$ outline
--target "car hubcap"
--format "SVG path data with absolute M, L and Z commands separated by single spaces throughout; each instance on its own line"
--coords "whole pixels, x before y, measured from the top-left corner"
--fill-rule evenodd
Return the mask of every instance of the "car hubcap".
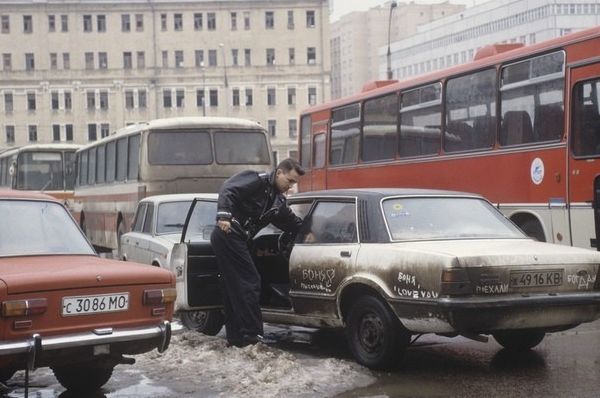
M 359 330 L 359 340 L 364 349 L 369 352 L 375 352 L 379 350 L 383 343 L 384 333 L 384 328 L 380 318 L 371 313 L 372 314 L 367 314 L 362 318 Z

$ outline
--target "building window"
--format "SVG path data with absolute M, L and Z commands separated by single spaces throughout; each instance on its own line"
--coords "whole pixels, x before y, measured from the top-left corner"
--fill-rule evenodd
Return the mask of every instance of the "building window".
M 251 66 L 251 49 L 244 49 L 244 65 L 247 66 Z
M 61 32 L 68 32 L 68 15 L 61 15 Z
M 63 69 L 68 70 L 70 69 L 70 54 L 68 53 L 63 53 Z
M 215 50 L 209 50 L 208 54 L 209 58 L 209 66 L 217 66 L 217 51 Z
M 88 124 L 88 141 L 96 141 L 97 139 L 97 128 L 96 124 Z
M 35 92 L 28 92 L 27 95 L 27 109 L 31 111 L 37 110 L 36 109 L 36 96 Z
M 96 105 L 95 96 L 95 92 L 93 91 L 87 91 L 86 94 L 86 99 L 87 109 L 90 110 L 95 109 Z
M 185 101 L 185 93 L 184 89 L 177 89 L 176 92 L 176 107 L 178 108 L 182 108 L 186 105 L 184 105 Z
M 59 93 L 56 91 L 52 91 L 51 94 L 51 109 L 54 110 L 58 110 L 59 108 Z
M 235 87 L 232 91 L 232 104 L 237 107 L 240 106 L 240 90 L 236 88 Z
M 83 28 L 84 32 L 92 32 L 92 16 L 90 15 L 84 15 L 83 18 Z
M 266 64 L 269 65 L 274 65 L 275 63 L 275 49 L 273 48 L 267 48 L 266 51 Z
M 207 29 L 210 30 L 216 30 L 216 14 L 211 12 L 210 12 L 208 13 L 207 14 Z
M 268 88 L 267 91 L 267 105 L 271 106 L 275 106 L 276 104 L 276 89 L 274 88 Z
M 195 13 L 194 16 L 194 30 L 198 31 L 203 29 L 203 14 L 201 13 Z
M 147 94 L 146 90 L 143 89 L 138 91 L 138 108 L 146 109 L 145 108 L 147 107 Z
M 136 26 L 136 31 L 141 32 L 144 30 L 144 15 L 142 14 L 135 14 Z
M 70 91 L 65 91 L 64 94 L 64 106 L 66 110 L 71 110 L 72 108 L 72 95 Z
M 13 94 L 11 93 L 4 93 L 4 106 L 5 112 L 12 112 L 14 108 L 13 98 Z
M 136 53 L 137 59 L 137 68 L 140 69 L 144 69 L 145 67 L 145 52 L 143 51 L 139 51 Z
M 265 14 L 265 28 L 268 29 L 274 29 L 274 12 L 272 11 L 266 11 Z
M 57 53 L 50 53 L 50 69 L 55 70 L 59 67 L 58 66 Z
M 100 32 L 106 32 L 106 16 L 104 15 L 98 15 L 97 18 L 97 31 Z
M 289 63 L 290 65 L 294 65 L 295 63 L 295 48 L 289 48 Z
M 288 10 L 287 15 L 287 26 L 290 30 L 294 29 L 294 11 L 292 10 Z
M 316 63 L 316 48 L 314 47 L 308 47 L 307 50 L 307 63 L 312 65 Z
M 172 106 L 172 94 L 170 89 L 164 89 L 163 92 L 163 107 L 166 108 L 171 108 Z
M 295 119 L 289 119 L 288 122 L 289 138 L 295 139 L 296 137 L 297 139 L 297 120 Z
M 37 126 L 33 125 L 29 125 L 28 128 L 28 137 L 30 142 L 37 142 L 38 139 L 37 134 Z
M 287 101 L 288 105 L 296 105 L 296 88 L 294 87 L 288 87 L 287 94 Z
M 177 13 L 175 14 L 174 15 L 174 30 L 177 31 L 182 31 L 183 29 L 183 18 L 182 14 L 178 13 Z
M 106 52 L 100 52 L 98 53 L 99 63 L 99 69 L 107 69 L 108 65 L 107 54 Z
M 239 58 L 238 53 L 239 53 L 238 49 L 233 49 L 231 50 L 232 58 L 232 65 L 234 66 L 238 66 L 239 64 Z
M 184 55 L 183 51 L 179 50 L 176 50 L 175 53 L 175 67 L 178 68 L 182 68 L 184 63 Z
M 53 124 L 52 127 L 53 137 L 53 141 L 60 141 L 60 125 L 56 124 Z
M 218 93 L 217 89 L 211 89 L 209 90 L 209 94 L 210 106 L 213 107 L 217 107 L 218 105 Z
M 306 11 L 306 24 L 307 28 L 314 28 L 315 26 L 315 11 L 313 10 L 308 10 L 310 11 Z
M 55 15 L 48 15 L 48 31 L 51 32 L 55 32 L 56 30 L 56 19 Z
M 237 13 L 235 12 L 230 12 L 230 18 L 231 26 L 231 30 L 237 30 Z
M 272 137 L 276 137 L 276 120 L 268 120 L 268 131 L 270 136 Z
M 108 92 L 106 91 L 100 91 L 100 109 L 105 110 L 107 110 L 109 106 L 108 101 Z
M 110 131 L 108 123 L 102 123 L 100 126 L 101 138 L 107 137 L 108 136 Z
M 73 125 L 71 124 L 66 124 L 65 127 L 65 137 L 66 141 L 73 141 Z
M 32 53 L 26 53 L 25 56 L 26 71 L 31 71 L 35 69 L 35 63 L 34 54 Z
M 0 19 L 1 33 L 10 33 L 10 20 L 8 15 L 2 15 Z
M 316 87 L 309 87 L 308 90 L 308 104 L 311 105 L 316 105 L 317 101 L 317 92 Z
M 6 71 L 11 71 L 12 69 L 12 57 L 10 53 L 4 53 L 3 56 L 3 70 Z
M 196 92 L 196 103 L 197 107 L 203 107 L 205 102 L 205 94 L 204 89 L 197 89 Z
M 86 52 L 84 56 L 85 60 L 85 69 L 94 69 L 94 53 L 92 52 Z
M 167 29 L 167 14 L 161 14 L 160 19 L 161 17 L 161 29 L 162 31 L 166 31 Z
M 168 51 L 164 50 L 163 52 L 162 50 L 162 67 L 164 68 L 168 68 Z
M 125 93 L 125 108 L 128 109 L 133 109 L 134 107 L 134 94 L 133 90 L 126 90 Z
M 130 16 L 129 14 L 122 14 L 121 17 L 121 26 L 122 32 L 129 32 L 131 31 L 131 27 Z
M 202 50 L 195 50 L 195 66 L 198 67 L 204 67 L 204 51 Z
M 253 104 L 253 91 L 251 88 L 247 88 L 246 90 L 245 88 L 245 106 L 252 106 Z
M 15 127 L 12 125 L 8 125 L 6 126 L 5 127 L 6 139 L 6 143 L 9 144 L 14 144 L 15 142 Z
M 251 27 L 250 20 L 250 12 L 246 11 L 243 13 L 244 21 L 244 29 L 246 30 L 250 30 L 250 25 Z
M 33 23 L 32 16 L 30 15 L 24 15 L 23 18 L 23 25 L 24 33 L 32 33 L 33 31 Z

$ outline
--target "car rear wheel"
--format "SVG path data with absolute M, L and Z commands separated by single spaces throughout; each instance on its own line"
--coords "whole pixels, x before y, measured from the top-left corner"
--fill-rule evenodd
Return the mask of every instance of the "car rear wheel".
M 197 331 L 207 335 L 213 336 L 219 333 L 224 323 L 224 317 L 222 312 L 217 310 L 213 310 L 209 311 L 185 311 L 180 313 L 180 315 L 182 322 L 188 329 Z
M 397 362 L 401 357 L 410 341 L 410 335 L 408 331 L 404 330 L 395 315 L 382 301 L 373 296 L 366 295 L 358 298 L 352 305 L 348 314 L 346 332 L 351 351 L 358 362 L 370 368 L 377 369 L 385 369 Z
M 504 331 L 493 333 L 493 336 L 497 342 L 507 349 L 516 350 L 528 350 L 538 345 L 542 341 L 545 336 L 545 331 L 527 329 L 529 330 L 518 330 Z
M 80 363 L 66 366 L 54 367 L 52 369 L 56 378 L 63 387 L 70 391 L 79 392 L 92 392 L 97 390 L 105 384 L 110 378 L 112 374 L 114 366 L 100 365 L 93 363 L 88 363 L 82 364 Z

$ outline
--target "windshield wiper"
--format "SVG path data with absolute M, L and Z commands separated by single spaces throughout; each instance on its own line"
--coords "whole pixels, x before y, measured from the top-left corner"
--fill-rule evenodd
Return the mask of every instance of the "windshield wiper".
M 184 224 L 180 223 L 177 223 L 173 224 L 164 224 L 163 227 L 172 227 L 183 228 L 184 226 Z

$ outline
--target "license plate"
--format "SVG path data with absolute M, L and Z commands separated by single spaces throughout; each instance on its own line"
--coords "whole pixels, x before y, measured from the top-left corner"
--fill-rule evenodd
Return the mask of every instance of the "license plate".
M 557 271 L 537 271 L 533 272 L 529 271 L 514 271 L 510 273 L 510 287 L 520 288 L 521 287 L 555 286 L 560 286 L 563 282 L 563 273 L 562 269 Z
M 124 311 L 128 310 L 129 300 L 129 293 L 117 293 L 115 294 L 81 296 L 64 297 L 62 300 L 62 316 L 68 316 L 90 314 Z

